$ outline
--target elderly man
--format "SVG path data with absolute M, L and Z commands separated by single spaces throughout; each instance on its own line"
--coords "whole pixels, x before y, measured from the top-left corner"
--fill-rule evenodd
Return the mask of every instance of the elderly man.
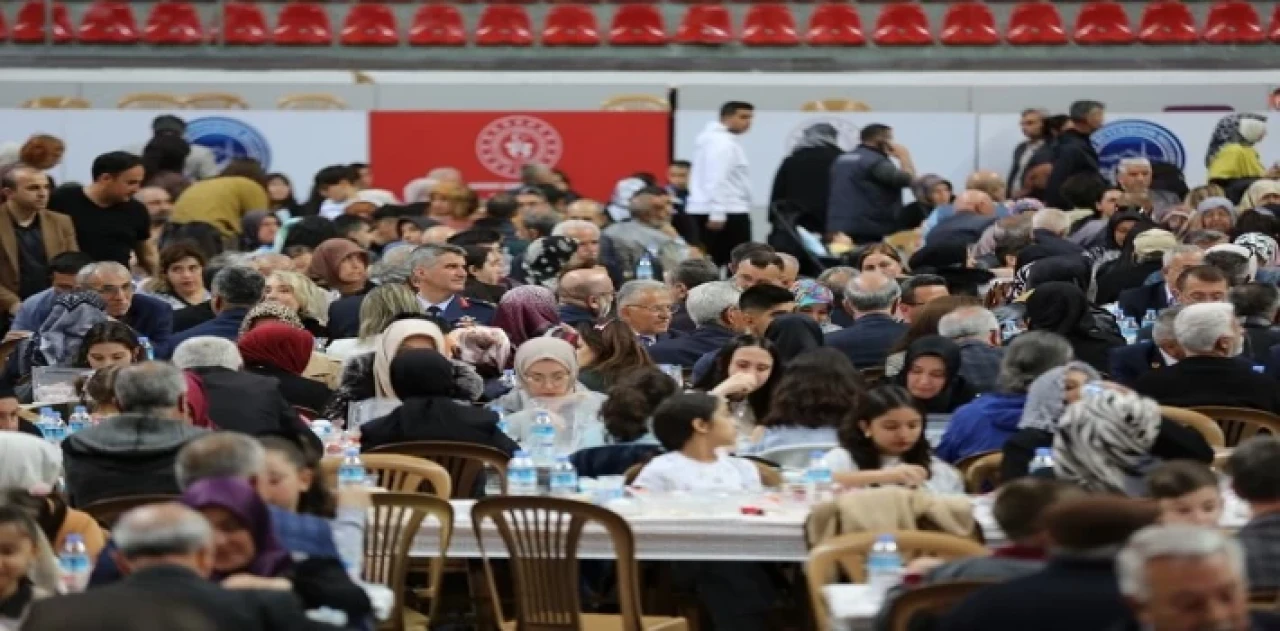
M 971 174 L 966 180 L 965 191 L 977 191 L 985 193 L 992 201 L 995 217 L 1005 217 L 1010 213 L 1004 205 L 1007 190 L 999 175 L 993 171 L 979 170 Z M 943 204 L 933 209 L 923 224 L 923 232 L 926 236 L 941 223 L 955 215 L 957 208 L 955 202 L 948 204 Z
M 596 266 L 601 260 L 602 241 L 600 228 L 591 222 L 580 220 L 566 220 L 556 225 L 552 231 L 552 236 L 561 236 L 573 238 L 577 243 L 577 248 L 568 264 L 568 268 L 587 268 Z
M 412 285 L 417 288 L 417 299 L 427 314 L 444 320 L 452 326 L 465 319 L 476 324 L 488 325 L 497 310 L 493 305 L 480 301 L 469 299 L 462 295 L 467 278 L 465 258 L 466 252 L 463 248 L 451 245 L 425 245 L 415 249 L 409 259 L 409 266 L 411 270 Z
M 163 346 L 157 346 L 157 356 L 163 359 L 170 359 L 179 343 L 197 337 L 212 336 L 230 340 L 238 339 L 240 327 L 249 310 L 261 301 L 266 280 L 254 268 L 239 266 L 230 266 L 222 269 L 216 273 L 212 281 L 210 305 L 215 315 L 214 319 L 207 321 L 176 334 Z
M 208 417 L 218 429 L 254 435 L 275 434 L 306 441 L 318 448 L 322 448 L 315 436 L 299 418 L 293 408 L 283 397 L 279 390 L 279 383 L 274 377 L 243 372 L 243 361 L 235 344 L 228 340 L 216 337 L 196 337 L 187 340 L 178 346 L 173 356 L 173 364 L 184 370 L 189 370 L 200 377 L 208 405 Z
M 1246 552 L 1249 583 L 1256 589 L 1280 589 L 1280 439 L 1273 435 L 1258 435 L 1238 445 L 1233 451 L 1227 464 L 1232 474 L 1232 487 L 1238 497 L 1249 505 L 1251 520 L 1239 530 L 1238 537 Z
M 607 214 L 605 213 L 602 205 L 597 201 L 583 198 L 576 200 L 568 205 L 566 211 L 566 220 L 579 220 L 591 223 L 599 229 L 603 230 L 609 223 Z
M 692 333 L 696 328 L 688 313 L 685 304 L 689 291 L 698 286 L 719 279 L 719 269 L 710 260 L 698 258 L 682 261 L 675 269 L 669 280 L 676 306 L 673 312 L 671 327 L 673 331 L 681 333 Z
M 995 389 L 1004 353 L 1000 345 L 1001 336 L 998 321 L 990 311 L 980 306 L 967 306 L 958 308 L 940 318 L 938 326 L 938 334 L 954 341 L 961 349 L 961 363 L 959 373 L 976 392 L 987 392 Z
M 1135 344 L 1115 347 L 1109 351 L 1109 372 L 1111 379 L 1130 388 L 1142 376 L 1153 370 L 1176 364 L 1184 355 L 1178 343 L 1175 330 L 1176 317 L 1181 312 L 1182 306 L 1174 305 L 1161 312 L 1152 327 L 1150 340 L 1142 340 Z
M 1151 161 L 1144 157 L 1129 157 L 1121 160 L 1116 168 L 1115 181 L 1124 193 L 1120 202 L 1120 206 L 1141 208 L 1145 213 L 1151 213 L 1182 202 L 1175 193 L 1163 190 L 1154 190 L 1150 188 L 1153 181 L 1153 171 Z
M 1182 407 L 1209 406 L 1229 406 L 1280 412 L 1280 391 L 1275 386 L 1274 380 L 1253 370 L 1249 363 L 1237 360 L 1244 346 L 1243 330 L 1236 319 L 1233 307 L 1228 303 L 1217 302 L 1188 305 L 1177 315 L 1174 325 L 1177 341 L 1186 354 L 1185 358 L 1174 365 L 1154 370 L 1139 378 L 1134 384 L 1134 391 L 1155 399 L 1161 404 Z
M 575 327 L 584 324 L 591 324 L 608 314 L 612 307 L 614 296 L 614 286 L 608 273 L 602 268 L 575 269 L 563 275 L 557 287 L 558 309 L 561 322 Z
M 1161 281 L 1121 291 L 1117 303 L 1125 316 L 1132 317 L 1140 321 L 1149 309 L 1159 311 L 1176 302 L 1172 287 L 1176 285 L 1183 271 L 1191 267 L 1200 265 L 1204 257 L 1204 251 L 1193 245 L 1184 244 L 1165 251 L 1162 260 Z
M 108 315 L 127 324 L 141 336 L 148 338 L 157 350 L 170 341 L 173 325 L 173 309 L 162 300 L 143 294 L 136 294 L 132 276 L 127 267 L 110 261 L 91 264 L 81 269 L 77 276 L 77 283 L 80 288 L 97 292 L 106 303 Z
M 832 292 L 834 300 L 830 319 L 831 323 L 843 328 L 852 323 L 852 318 L 845 308 L 843 299 L 844 289 L 849 280 L 858 274 L 860 270 L 847 266 L 835 266 L 825 270 L 819 275 L 817 280 Z
M 643 346 L 650 347 L 660 341 L 675 337 L 669 330 L 675 306 L 671 290 L 663 283 L 653 280 L 635 280 L 624 284 L 617 293 L 618 314 L 620 319 L 630 327 Z
M 908 327 L 891 317 L 901 296 L 900 287 L 895 280 L 877 272 L 864 272 L 853 277 L 844 288 L 844 305 L 852 315 L 853 322 L 840 331 L 825 335 L 826 345 L 836 348 L 845 354 L 857 369 L 883 366 L 889 349 L 905 332 Z
M 720 349 L 725 343 L 734 338 L 742 327 L 742 316 L 737 306 L 741 293 L 734 284 L 726 281 L 716 281 L 702 284 L 690 290 L 685 306 L 697 328 L 691 334 L 659 342 L 648 349 L 652 359 L 658 364 L 674 364 L 691 370 L 698 359 L 708 352 Z
M 1065 238 L 1072 227 L 1067 213 L 1057 209 L 1045 208 L 1035 212 L 1031 221 L 1033 243 L 1022 249 L 1018 253 L 1015 265 L 1020 268 L 1036 260 L 1057 256 L 1073 256 L 1084 257 L 1086 248 Z
M 77 239 L 73 223 L 66 215 L 48 210 L 50 191 L 49 179 L 45 174 L 31 167 L 17 166 L 0 175 L 0 219 L 0 249 L 4 254 L 0 259 L 0 319 L 17 314 L 23 300 L 50 288 L 50 261 L 61 253 L 78 250 Z
M 173 471 L 177 455 L 183 446 L 207 431 L 191 425 L 184 412 L 187 383 L 182 371 L 170 364 L 159 362 L 149 362 L 122 368 L 117 375 L 113 391 L 121 413 L 67 437 L 62 444 L 68 500 L 74 506 L 84 506 L 94 502 L 126 496 L 180 493 Z
M 988 193 L 976 190 L 964 190 L 954 201 L 954 214 L 939 221 L 937 225 L 926 233 L 925 238 L 928 245 L 951 242 L 975 243 L 990 226 L 996 222 L 996 205 Z
M 646 252 L 653 253 L 664 269 L 672 269 L 689 256 L 689 247 L 671 223 L 671 209 L 665 198 L 651 193 L 641 192 L 632 198 L 629 205 L 630 219 L 611 225 L 604 231 L 604 235 L 613 241 L 620 265 L 631 271 Z

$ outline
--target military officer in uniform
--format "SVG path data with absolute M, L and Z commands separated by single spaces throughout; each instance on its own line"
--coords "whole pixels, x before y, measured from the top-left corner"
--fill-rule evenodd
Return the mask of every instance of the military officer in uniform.
M 428 315 L 439 318 L 453 327 L 463 321 L 481 325 L 489 325 L 497 311 L 493 304 L 464 297 L 462 293 L 467 277 L 464 248 L 443 243 L 419 246 L 410 256 L 411 278 L 420 304 Z

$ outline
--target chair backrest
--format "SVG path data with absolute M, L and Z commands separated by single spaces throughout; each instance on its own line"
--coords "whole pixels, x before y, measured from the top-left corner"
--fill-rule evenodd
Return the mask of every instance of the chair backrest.
M 420 493 L 401 493 L 389 492 L 370 495 L 371 507 L 365 529 L 363 579 L 371 583 L 388 586 L 395 595 L 395 605 L 392 609 L 392 628 L 403 631 L 404 625 L 402 610 L 404 605 L 405 581 L 411 563 L 410 550 L 425 518 L 432 515 L 439 523 L 438 553 L 432 558 L 429 574 L 429 587 L 440 585 L 445 560 L 450 543 L 454 518 L 453 506 L 445 499 Z M 439 599 L 435 597 L 431 601 L 429 620 L 434 621 Z
M 372 450 L 369 454 L 382 453 L 401 454 L 430 460 L 440 465 L 448 472 L 453 484 L 452 498 L 467 498 L 472 496 L 488 465 L 501 479 L 501 487 L 504 495 L 507 491 L 506 475 L 509 458 L 505 453 L 495 448 L 478 444 L 447 441 L 416 441 L 383 445 Z
M 154 494 L 119 497 L 97 501 L 80 508 L 103 527 L 108 529 L 114 526 L 115 522 L 124 514 L 133 509 L 144 505 L 176 501 L 180 497 L 176 495 Z
M 486 521 L 493 521 L 507 548 L 514 595 L 516 628 L 547 630 L 556 629 L 581 630 L 578 550 L 583 530 L 589 524 L 599 525 L 607 532 L 616 555 L 617 596 L 622 618 L 622 630 L 637 631 L 641 630 L 641 611 L 634 537 L 626 520 L 610 510 L 581 502 L 556 498 L 536 497 L 501 497 L 481 499 L 472 507 L 472 523 L 485 566 L 485 572 L 493 602 L 498 603 L 496 586 L 484 545 L 483 528 Z
M 1226 446 L 1223 430 L 1213 418 L 1203 413 L 1194 410 L 1172 406 L 1160 406 L 1161 416 L 1166 419 L 1191 428 L 1199 432 L 1208 444 L 1215 449 L 1220 449 Z
M 239 95 L 228 93 L 213 92 L 209 93 L 196 93 L 188 95 L 184 98 L 188 108 L 195 109 L 249 109 L 249 104 Z
M 1001 468 L 1004 454 L 997 452 L 987 454 L 972 463 L 964 474 L 966 492 L 970 494 L 982 494 L 993 490 L 998 487 L 1001 481 Z
M 808 465 L 812 452 L 819 451 L 826 453 L 840 445 L 830 443 L 813 443 L 809 444 L 793 445 L 771 449 L 757 454 L 759 458 L 775 463 L 785 468 L 805 469 Z
M 993 583 L 985 581 L 953 581 L 917 587 L 904 592 L 894 601 L 888 613 L 890 631 L 908 631 L 915 617 L 922 614 L 930 614 L 939 618 L 974 592 Z
M 870 106 L 864 102 L 859 100 L 844 98 L 831 98 L 809 101 L 801 105 L 801 111 L 810 112 L 866 112 L 871 111 Z
M 277 105 L 278 109 L 293 110 L 341 110 L 347 108 L 347 104 L 340 98 L 331 94 L 319 93 L 307 93 L 285 95 L 278 100 Z
M 1241 442 L 1262 432 L 1280 436 L 1280 417 L 1270 412 L 1260 410 L 1222 406 L 1197 406 L 1188 409 L 1209 417 L 1216 421 L 1223 433 L 1225 446 L 1234 447 Z
M 414 493 L 428 493 L 447 500 L 452 496 L 452 482 L 448 471 L 435 462 L 420 457 L 383 453 L 367 453 L 360 456 L 367 473 L 377 476 L 379 487 L 391 492 Z M 338 468 L 342 460 L 341 456 L 325 457 L 321 462 L 321 468 L 324 479 L 330 488 L 336 488 Z
M 182 109 L 187 107 L 185 100 L 178 95 L 167 93 L 145 92 L 125 95 L 118 103 L 118 109 Z
M 986 456 L 1000 453 L 999 449 L 998 450 L 988 451 L 973 454 L 961 459 L 956 463 L 955 467 L 962 475 L 966 475 L 970 467 Z
M 614 96 L 607 99 L 601 104 L 601 109 L 605 111 L 658 111 L 663 112 L 670 111 L 670 103 L 665 99 L 657 96 L 640 94 L 628 94 Z

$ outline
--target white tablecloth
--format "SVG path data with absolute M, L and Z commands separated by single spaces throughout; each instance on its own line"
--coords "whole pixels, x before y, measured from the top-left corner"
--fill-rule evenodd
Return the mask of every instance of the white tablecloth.
M 832 631 L 871 631 L 875 617 L 881 606 L 883 599 L 883 593 L 865 584 L 851 584 L 843 583 L 823 586 L 823 594 L 829 610 Z

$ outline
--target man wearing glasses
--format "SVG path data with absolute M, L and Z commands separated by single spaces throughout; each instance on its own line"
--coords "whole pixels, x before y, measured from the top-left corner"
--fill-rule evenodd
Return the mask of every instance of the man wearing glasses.
M 84 267 L 77 275 L 77 283 L 82 289 L 96 291 L 106 303 L 108 315 L 128 325 L 141 336 L 147 337 L 153 346 L 159 348 L 167 342 L 172 333 L 172 309 L 166 302 L 150 296 L 136 294 L 131 274 L 127 268 L 117 262 L 97 262 Z
M 617 294 L 618 314 L 619 318 L 630 327 L 642 345 L 648 347 L 659 341 L 675 337 L 668 331 L 676 309 L 670 289 L 663 283 L 655 280 L 633 280 L 624 284 Z

